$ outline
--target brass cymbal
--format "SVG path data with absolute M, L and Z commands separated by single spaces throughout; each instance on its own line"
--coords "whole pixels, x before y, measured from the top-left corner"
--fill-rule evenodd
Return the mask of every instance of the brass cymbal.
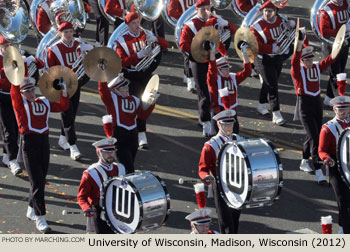
M 239 57 L 243 60 L 243 56 L 240 48 L 238 48 L 238 44 L 242 42 L 246 42 L 248 44 L 247 53 L 248 58 L 250 63 L 254 62 L 258 54 L 258 43 L 254 34 L 249 28 L 245 27 L 241 27 L 236 31 L 234 41 L 235 48 L 237 53 Z
M 150 107 L 151 104 L 153 104 L 154 100 L 159 88 L 159 77 L 156 73 L 156 75 L 153 75 L 151 79 L 149 81 L 145 89 L 141 99 L 142 101 L 143 109 L 146 110 Z
M 345 39 L 346 27 L 346 26 L 344 23 L 339 30 L 337 34 L 332 47 L 331 58 L 334 59 L 337 57 L 341 49 Z
M 24 79 L 25 72 L 24 61 L 21 54 L 19 52 L 15 47 L 11 46 L 9 46 L 6 50 L 3 57 L 3 61 L 4 71 L 6 76 L 10 83 L 15 84 L 13 85 L 19 86 L 22 82 Z
M 100 81 L 107 82 L 115 78 L 119 74 L 122 67 L 121 60 L 119 56 L 113 49 L 106 47 L 97 47 L 88 52 L 84 59 L 83 64 L 86 73 L 93 81 Z
M 39 81 L 39 85 L 41 93 L 48 99 L 53 102 L 56 102 L 60 100 L 61 88 L 58 84 L 58 80 L 63 78 L 66 84 L 66 88 L 70 98 L 72 97 L 76 91 L 78 87 L 78 80 L 75 74 L 71 69 L 64 66 L 54 66 L 45 71 Z
M 220 37 L 218 32 L 215 28 L 211 27 L 203 27 L 195 36 L 192 41 L 191 46 L 191 52 L 192 56 L 197 62 L 202 63 L 206 61 L 209 57 L 210 52 L 204 49 L 204 43 L 207 41 L 214 42 L 216 45 L 216 50 L 218 49 L 220 41 Z
M 297 52 L 296 51 L 299 39 L 299 28 L 300 30 L 299 25 L 299 18 L 297 18 L 296 26 L 296 30 L 294 42 L 294 49 L 293 53 Z

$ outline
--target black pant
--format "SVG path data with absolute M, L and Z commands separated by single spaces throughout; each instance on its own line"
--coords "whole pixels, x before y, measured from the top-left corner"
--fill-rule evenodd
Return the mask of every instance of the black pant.
M 211 120 L 210 109 L 210 96 L 208 88 L 207 81 L 208 63 L 200 63 L 193 61 L 190 62 L 192 69 L 192 71 L 197 91 L 198 99 L 198 106 L 200 118 L 202 122 L 210 121 Z
M 218 132 L 219 131 L 216 120 L 213 119 L 213 118 L 217 113 L 214 112 L 214 110 L 212 110 L 211 115 L 212 115 L 211 124 L 212 129 L 215 129 L 215 131 L 214 135 L 216 135 Z M 239 134 L 239 124 L 237 114 L 234 116 L 235 120 L 235 121 L 233 125 L 233 133 L 238 134 Z M 224 110 L 224 108 L 221 108 L 220 112 Z
M 339 213 L 339 220 L 338 218 L 339 225 L 343 227 L 343 230 L 345 234 L 350 234 L 350 190 L 348 186 L 344 183 L 336 166 L 329 168 L 330 178 L 330 182 L 333 188 L 335 195 L 338 207 Z
M 134 164 L 134 160 L 135 160 L 138 148 L 138 131 L 136 128 L 132 130 L 126 130 L 125 128 L 119 127 L 115 127 L 114 130 L 114 137 L 117 139 L 116 148 L 117 149 L 116 154 L 119 161 L 121 163 L 125 166 L 127 175 L 128 173 L 132 173 L 135 171 Z
M 337 92 L 338 87 L 337 83 L 336 76 L 339 73 L 344 73 L 347 62 L 348 56 L 349 45 L 343 45 L 335 63 L 332 64 L 330 70 L 330 74 L 328 83 L 327 87 L 327 91 L 326 93 L 328 97 L 333 98 L 338 95 L 338 90 Z M 329 47 L 329 51 L 331 51 L 331 47 Z
M 75 144 L 77 139 L 75 129 L 75 120 L 79 104 L 80 98 L 80 87 L 79 84 L 76 92 L 70 99 L 69 109 L 63 112 L 61 112 L 61 135 L 65 135 L 67 140 L 70 145 L 74 145 Z
M 190 62 L 189 57 L 184 55 L 184 75 L 188 78 L 192 78 L 193 76 Z
M 262 86 L 260 92 L 259 99 L 259 103 L 263 104 L 269 102 L 271 110 L 274 111 L 279 111 L 280 109 L 279 99 L 278 92 L 278 81 L 280 74 L 282 70 L 282 62 L 277 61 L 277 64 L 270 64 L 270 62 L 266 63 L 265 62 L 258 59 L 256 65 L 257 69 L 263 80 Z
M 106 222 L 107 221 L 102 220 L 100 216 L 101 216 L 102 208 L 99 206 L 94 206 L 95 210 L 94 218 L 95 224 L 95 228 L 96 234 L 115 234 L 115 233 Z
M 114 24 L 113 23 L 114 27 L 114 30 L 118 28 L 120 24 L 122 24 L 124 21 L 122 19 L 118 18 L 116 18 Z
M 163 15 L 159 16 L 159 18 L 152 22 L 152 32 L 157 36 L 162 37 L 160 38 L 165 38 L 164 23 L 164 21 L 162 16 Z
M 46 214 L 45 201 L 44 194 L 46 179 L 46 177 L 48 170 L 50 154 L 50 150 L 49 139 L 48 134 L 26 134 L 20 136 L 21 142 L 21 148 L 24 164 L 27 171 L 30 184 L 29 197 L 29 206 L 34 207 L 35 215 L 42 216 Z
M 5 153 L 7 153 L 10 161 L 17 158 L 18 150 L 18 128 L 16 118 L 14 112 L 10 95 L 0 93 L 0 125 L 2 138 L 3 138 Z
M 234 209 L 229 207 L 224 200 L 220 195 L 216 181 L 214 181 L 213 186 L 214 199 L 217 213 L 220 231 L 221 234 L 237 234 L 238 232 L 239 224 L 239 220 L 241 212 L 241 210 Z
M 316 170 L 321 168 L 321 165 L 317 162 L 320 160 L 318 154 L 319 137 L 322 125 L 323 112 L 323 108 L 322 101 L 320 95 L 315 97 L 303 95 L 304 96 L 298 96 L 299 102 L 300 116 L 301 122 L 306 132 L 306 136 L 305 141 L 303 147 L 303 159 L 309 159 L 310 155 L 312 157 L 313 163 Z
M 98 42 L 102 45 L 106 46 L 108 42 L 109 22 L 103 15 L 100 10 L 98 6 L 97 0 L 89 0 L 89 2 L 94 12 L 94 14 L 96 21 L 96 33 L 95 37 L 97 42 Z

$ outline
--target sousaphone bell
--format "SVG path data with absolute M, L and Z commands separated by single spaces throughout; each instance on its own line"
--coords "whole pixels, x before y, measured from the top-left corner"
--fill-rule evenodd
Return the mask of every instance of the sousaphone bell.
M 216 46 L 216 50 L 218 49 L 220 41 L 220 37 L 219 33 L 215 28 L 211 27 L 203 27 L 195 36 L 192 41 L 191 46 L 191 52 L 192 56 L 195 60 L 196 61 L 200 63 L 204 63 L 209 57 L 210 51 L 205 49 L 205 44 L 209 42 L 213 42 Z
M 157 75 L 153 75 L 151 79 L 149 81 L 141 98 L 142 102 L 143 109 L 146 110 L 153 104 L 157 94 L 159 87 L 159 76 Z
M 258 53 L 258 43 L 255 36 L 251 30 L 249 28 L 245 27 L 241 27 L 236 31 L 234 41 L 235 48 L 237 53 L 239 57 L 243 60 L 243 54 L 242 56 L 241 46 L 244 42 L 248 44 L 247 51 L 247 55 L 250 63 L 252 63 L 256 60 Z
M 66 88 L 70 98 L 75 94 L 78 87 L 78 80 L 75 74 L 71 69 L 64 66 L 54 66 L 45 71 L 39 81 L 39 85 L 41 93 L 49 100 L 52 102 L 58 102 L 60 99 L 62 87 L 60 83 L 64 80 L 66 84 Z
M 97 81 L 107 82 L 115 78 L 119 74 L 122 67 L 121 59 L 117 53 L 113 49 L 106 47 L 97 47 L 88 52 L 83 62 L 83 65 L 86 73 L 92 80 Z
M 6 50 L 3 57 L 3 61 L 4 71 L 6 76 L 10 83 L 11 83 L 16 86 L 20 85 L 24 79 L 25 71 L 24 61 L 21 54 L 19 52 L 15 47 L 11 46 L 9 46 Z

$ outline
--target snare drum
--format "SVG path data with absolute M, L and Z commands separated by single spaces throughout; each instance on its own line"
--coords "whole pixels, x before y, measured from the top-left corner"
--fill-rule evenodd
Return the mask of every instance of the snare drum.
M 170 204 L 170 197 L 167 191 L 165 183 L 157 176 L 148 171 L 130 173 L 123 177 L 117 177 L 110 180 L 105 184 L 104 194 L 102 198 L 103 209 L 107 223 L 116 233 L 128 233 L 143 232 L 158 228 L 159 227 L 164 224 L 169 214 Z
M 217 181 L 219 192 L 229 207 L 237 209 L 259 207 L 272 204 L 274 200 L 278 199 L 283 185 L 282 172 L 283 170 L 277 150 L 267 139 L 251 139 L 243 141 L 227 143 L 222 147 L 218 156 L 217 165 Z

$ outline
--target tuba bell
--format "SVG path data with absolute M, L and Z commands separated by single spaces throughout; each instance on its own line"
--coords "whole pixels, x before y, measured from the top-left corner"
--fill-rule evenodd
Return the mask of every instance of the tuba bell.
M 3 37 L 13 43 L 19 43 L 23 41 L 26 37 L 29 30 L 30 24 L 30 20 L 28 10 L 26 5 L 23 1 L 19 0 L 12 0 L 10 1 L 0 1 L 0 32 Z
M 162 12 L 163 8 L 163 0 L 134 0 L 135 7 L 139 12 L 142 16 L 142 17 L 148 21 L 154 21 L 157 19 L 158 19 Z
M 175 28 L 176 26 L 177 21 L 174 17 L 170 17 L 168 14 L 168 10 L 170 2 L 170 0 L 163 0 L 163 3 L 164 7 L 162 13 L 163 16 L 165 20 L 166 20 L 170 27 Z
M 232 0 L 211 0 L 212 5 L 215 9 L 219 9 L 222 10 L 226 8 L 231 4 Z
M 321 11 L 329 2 L 329 0 L 316 0 L 311 10 L 310 19 L 310 21 L 312 29 L 318 38 L 324 42 L 325 42 L 328 44 L 333 44 L 333 40 L 325 38 L 321 33 L 320 30 L 320 23 L 319 25 Z

